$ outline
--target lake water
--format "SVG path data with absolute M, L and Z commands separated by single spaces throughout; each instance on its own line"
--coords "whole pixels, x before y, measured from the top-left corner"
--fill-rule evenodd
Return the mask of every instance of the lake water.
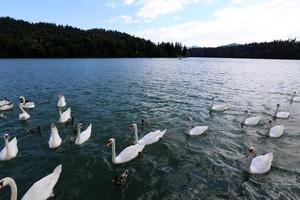
M 289 104 L 290 92 L 297 91 L 300 95 L 300 61 L 277 60 L 222 59 L 190 58 L 181 60 L 177 59 L 22 59 L 0 60 L 0 97 L 6 96 L 15 103 L 15 109 L 5 113 L 7 119 L 0 119 L 0 148 L 4 147 L 3 133 L 7 132 L 18 139 L 19 152 L 16 158 L 8 162 L 0 162 L 0 178 L 7 176 L 13 177 L 18 185 L 20 199 L 33 183 L 51 172 L 58 164 L 62 163 L 63 169 L 60 179 L 54 189 L 55 200 L 110 199 L 123 200 L 144 199 L 300 199 L 300 103 Z M 74 134 L 72 125 L 56 125 L 64 142 L 58 150 L 49 150 L 50 122 L 58 122 L 59 115 L 56 107 L 59 91 L 63 92 L 76 120 L 93 124 L 92 136 L 85 144 L 78 146 L 71 141 Z M 105 146 L 110 137 L 116 138 L 116 149 L 117 153 L 127 146 L 133 144 L 133 133 L 128 130 L 129 125 L 134 122 L 138 123 L 139 134 L 143 135 L 155 129 L 168 129 L 164 138 L 158 143 L 145 147 L 142 155 L 130 162 L 120 165 L 113 165 L 111 161 L 111 149 Z M 254 144 L 258 155 L 271 151 L 275 152 L 273 166 L 267 174 L 248 177 L 245 171 L 247 160 L 247 148 Z M 267 121 L 274 112 L 277 103 L 281 103 L 281 110 L 289 111 L 291 115 L 288 120 L 276 120 L 276 123 L 285 123 L 285 133 L 280 139 L 272 139 L 263 137 L 268 128 Z M 36 102 L 36 108 L 29 111 L 31 119 L 23 124 L 18 119 L 18 98 L 21 94 Z M 208 131 L 201 136 L 189 137 L 184 133 L 186 117 L 192 117 L 195 125 L 209 125 Z M 239 127 L 243 117 L 243 112 L 246 108 L 252 114 L 262 115 L 262 122 L 256 127 Z M 214 113 L 210 115 L 207 111 L 213 95 L 218 103 L 226 103 L 232 109 L 223 113 Z M 116 187 L 111 181 L 114 176 L 122 173 L 125 169 L 129 169 L 130 176 L 126 185 L 122 187 Z M 42 136 L 28 135 L 25 129 L 42 126 Z M 9 188 L 0 190 L 0 200 L 9 199 Z M 143 117 L 150 120 L 151 124 L 142 130 L 140 123 Z

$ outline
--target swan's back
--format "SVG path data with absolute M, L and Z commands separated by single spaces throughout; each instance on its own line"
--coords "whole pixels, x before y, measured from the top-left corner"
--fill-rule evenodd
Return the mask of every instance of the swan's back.
M 252 117 L 246 118 L 244 123 L 246 124 L 244 125 L 257 125 L 261 119 L 261 117 L 259 116 L 255 116 L 257 117 Z
M 290 113 L 288 112 L 278 112 L 276 116 L 277 118 L 281 118 L 284 119 L 289 117 Z
M 55 148 L 59 146 L 60 146 L 60 145 L 62 141 L 62 140 L 59 135 L 57 127 L 51 127 L 51 135 L 49 139 L 48 144 L 50 148 Z
M 208 126 L 198 126 L 194 127 L 194 128 L 190 130 L 189 135 L 200 135 L 205 132 L 208 128 Z
M 91 134 L 92 124 L 90 124 L 86 130 L 80 133 L 79 137 L 76 139 L 75 143 L 77 144 L 81 144 L 85 142 L 90 138 Z
M 126 148 L 121 152 L 120 153 L 116 158 L 116 163 L 119 164 L 117 163 L 122 163 L 127 162 L 133 159 L 138 156 L 138 155 L 143 149 L 145 145 L 143 144 L 137 144 L 129 146 Z
M 250 166 L 250 172 L 254 174 L 264 174 L 270 170 L 273 159 L 273 153 L 271 152 L 264 155 L 258 156 L 253 159 Z
M 13 109 L 14 105 L 15 104 L 7 104 L 0 107 L 0 109 L 1 111 L 5 111 Z
M 212 110 L 219 111 L 224 111 L 228 109 L 228 107 L 224 104 L 217 104 L 219 105 L 214 105 L 212 106 Z
M 33 184 L 29 190 L 26 193 L 21 200 L 45 200 L 49 198 L 49 197 L 53 195 L 53 189 L 57 182 L 60 176 L 62 170 L 62 166 L 60 163 L 60 165 L 56 167 L 52 173 L 46 176 Z
M 139 141 L 140 144 L 148 145 L 152 144 L 156 142 L 161 138 L 163 137 L 166 131 L 166 129 L 162 131 L 158 130 L 153 132 L 151 132 L 147 134 L 140 140 Z
M 23 107 L 26 108 L 30 108 L 28 109 L 33 108 L 35 107 L 35 103 L 33 102 L 26 102 Z
M 279 137 L 283 134 L 284 128 L 284 126 L 282 125 L 276 125 L 270 129 L 270 137 L 278 138 Z
M 65 122 L 71 118 L 71 108 L 69 107 L 68 109 L 61 114 L 60 118 L 60 122 Z

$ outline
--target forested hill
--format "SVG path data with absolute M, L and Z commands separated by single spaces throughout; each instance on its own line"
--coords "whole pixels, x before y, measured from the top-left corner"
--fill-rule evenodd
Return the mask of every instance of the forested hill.
M 190 56 L 195 57 L 214 57 L 237 58 L 257 58 L 280 59 L 300 59 L 300 42 L 295 39 L 291 39 L 286 41 L 278 40 L 271 42 L 255 43 L 240 45 L 234 45 L 224 46 L 213 48 L 193 48 L 189 49 Z
M 21 20 L 17 20 L 7 17 L 0 17 L 0 58 L 64 58 L 87 57 L 173 57 L 186 56 L 187 52 L 186 47 L 182 47 L 181 43 L 161 43 L 157 45 L 148 40 L 132 36 L 128 34 L 115 31 L 110 31 L 102 29 L 97 29 L 83 30 L 69 26 L 65 26 L 48 23 L 31 23 Z

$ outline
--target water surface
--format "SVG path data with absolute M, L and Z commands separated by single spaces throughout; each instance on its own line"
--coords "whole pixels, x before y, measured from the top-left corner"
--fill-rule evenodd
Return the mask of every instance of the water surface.
M 108 199 L 243 199 L 300 199 L 300 103 L 289 104 L 290 92 L 297 91 L 300 95 L 300 61 L 278 60 L 217 59 L 185 59 L 34 59 L 0 60 L 0 98 L 6 96 L 16 104 L 14 110 L 5 113 L 8 119 L 0 119 L 1 137 L 5 131 L 18 138 L 19 154 L 15 159 L 8 162 L 0 162 L 0 178 L 7 176 L 13 177 L 18 185 L 19 197 L 23 196 L 33 183 L 51 172 L 58 164 L 62 163 L 63 171 L 54 191 L 57 200 Z M 64 143 L 58 150 L 49 150 L 50 122 L 58 122 L 58 111 L 56 107 L 59 91 L 63 92 L 77 122 L 93 123 L 92 135 L 89 141 L 80 146 L 74 145 L 71 139 L 74 135 L 72 125 L 57 125 Z M 133 134 L 127 129 L 132 122 L 138 123 L 139 134 L 143 135 L 155 129 L 168 129 L 163 140 L 145 148 L 143 154 L 129 163 L 113 166 L 111 160 L 111 149 L 105 146 L 109 138 L 115 137 L 117 153 L 133 142 Z M 247 147 L 254 144 L 258 154 L 274 151 L 274 161 L 271 171 L 264 175 L 247 177 L 245 170 L 247 159 Z M 277 102 L 281 104 L 281 109 L 291 113 L 289 120 L 276 120 L 276 123 L 284 123 L 286 132 L 280 139 L 267 139 L 263 137 L 268 128 L 266 123 L 275 110 Z M 36 108 L 29 111 L 31 118 L 28 122 L 23 123 L 18 120 L 19 111 L 17 97 L 23 95 L 36 102 Z M 195 125 L 209 125 L 209 130 L 201 136 L 189 137 L 184 134 L 186 117 L 192 117 Z M 251 114 L 262 115 L 263 119 L 259 126 L 241 129 L 240 124 L 243 118 L 243 112 L 246 108 Z M 223 113 L 208 114 L 208 109 L 212 96 L 216 96 L 216 103 L 226 103 L 232 109 Z M 126 169 L 130 170 L 129 182 L 123 187 L 117 187 L 110 182 L 114 176 L 121 173 Z M 42 136 L 34 136 L 26 133 L 27 128 L 42 126 Z M 8 188 L 0 190 L 0 199 L 9 199 L 10 192 Z M 142 130 L 140 123 L 143 117 L 150 119 L 151 124 Z M 0 139 L 0 148 L 4 147 L 4 141 Z

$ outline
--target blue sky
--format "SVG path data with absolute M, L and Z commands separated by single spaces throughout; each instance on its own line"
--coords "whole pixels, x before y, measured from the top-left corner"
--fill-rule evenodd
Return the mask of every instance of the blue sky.
M 267 41 L 278 39 L 298 38 L 300 35 L 300 29 L 298 25 L 300 17 L 300 0 L 109 0 L 29 0 L 0 0 L 0 16 L 8 16 L 33 22 L 37 22 L 42 21 L 66 25 L 70 25 L 84 29 L 95 28 L 113 29 L 149 39 L 155 42 L 166 41 L 178 41 L 188 46 L 217 46 L 232 43 L 243 43 Z

